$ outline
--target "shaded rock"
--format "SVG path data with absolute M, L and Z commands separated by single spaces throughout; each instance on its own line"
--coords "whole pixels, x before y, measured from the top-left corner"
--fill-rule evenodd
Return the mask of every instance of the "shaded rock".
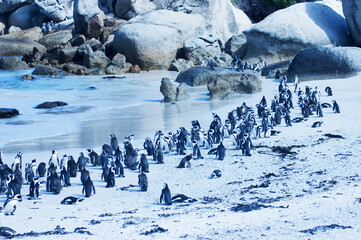
M 70 48 L 65 48 L 60 50 L 59 55 L 59 61 L 61 64 L 64 63 L 69 63 L 74 61 L 76 54 L 78 50 L 78 47 L 68 47 Z
M 26 74 L 21 77 L 21 78 L 25 80 L 32 80 L 36 78 L 34 77 L 33 76 L 29 74 Z
M 32 73 L 34 75 L 50 75 L 50 76 L 58 74 L 57 73 L 57 69 L 49 65 L 38 64 L 35 69 Z
M 4 13 L 5 14 L 0 14 L 0 35 L 1 35 L 5 34 L 7 30 L 8 16 L 8 15 Z
M 140 67 L 137 65 L 132 65 L 129 70 L 130 73 L 140 73 L 141 71 Z
M 46 48 L 42 45 L 36 42 L 42 35 L 40 28 L 30 28 L 32 29 L 23 30 L 10 34 L 0 36 L 0 56 L 22 56 L 26 54 L 32 54 L 35 46 L 41 53 L 46 52 Z
M 99 68 L 104 69 L 110 61 L 106 56 L 105 53 L 99 50 L 93 52 L 91 48 L 89 47 L 91 49 L 87 49 L 90 51 L 84 53 L 84 56 L 83 65 L 88 68 Z
M 67 72 L 66 73 L 78 75 L 89 75 L 89 72 L 87 68 L 81 65 L 75 64 L 65 64 L 63 67 L 63 71 Z
M 91 39 L 82 44 L 80 47 L 82 47 L 83 44 L 85 44 L 89 45 L 92 49 L 93 51 L 97 51 L 102 45 L 102 43 L 98 40 L 94 38 L 91 38 Z
M 175 85 L 171 82 L 169 78 L 163 78 L 161 82 L 160 90 L 164 97 L 164 102 L 168 103 L 170 102 L 174 102 L 176 99 L 177 93 L 177 89 Z
M 221 49 L 217 37 L 210 35 L 202 37 L 200 37 L 196 38 L 196 39 L 184 42 L 184 44 L 183 48 L 186 59 L 192 61 L 195 65 L 199 65 L 204 61 L 208 62 L 208 59 L 217 56 L 221 53 Z
M 325 79 L 347 77 L 355 75 L 361 71 L 361 49 L 356 47 L 324 47 L 322 48 L 315 48 L 305 49 L 296 55 L 288 69 L 288 77 L 289 81 L 294 81 L 295 74 L 299 76 L 299 81 L 305 81 L 319 79 Z
M 27 64 L 38 63 L 40 60 L 42 56 L 42 53 L 35 47 L 34 46 L 32 54 L 25 54 L 22 59 L 22 61 L 26 62 Z
M 88 32 L 88 22 L 96 15 L 101 13 L 101 11 L 98 6 L 98 0 L 74 0 L 73 19 L 74 17 L 74 30 L 75 34 L 81 33 L 82 34 L 87 34 Z
M 72 35 L 71 30 L 63 30 L 48 34 L 45 36 L 39 39 L 39 43 L 49 49 L 53 49 L 55 46 L 59 46 L 64 45 L 69 42 L 72 38 Z
M 179 84 L 179 85 L 176 90 L 176 101 L 183 101 L 189 99 L 190 96 L 189 93 L 187 84 L 183 83 Z
M 143 15 L 149 12 L 156 10 L 156 6 L 151 1 L 147 0 L 138 0 L 136 1 L 130 1 L 130 9 L 122 16 L 121 17 L 127 20 L 128 20 L 135 17 L 139 15 Z
M 353 38 L 358 46 L 361 46 L 361 2 L 356 0 L 346 0 L 342 1 L 342 7 L 345 18 L 350 32 Z
M 93 70 L 92 70 L 88 73 L 91 75 L 106 75 L 106 72 L 102 69 L 95 69 Z
M 171 63 L 176 56 L 177 50 L 181 47 L 181 43 L 179 40 L 179 33 L 174 29 L 164 26 L 136 23 L 121 25 L 116 32 L 112 47 L 115 53 L 120 53 L 126 56 L 126 59 L 133 64 L 138 64 L 140 68 L 145 70 L 160 69 L 168 69 Z
M 71 41 L 71 45 L 74 46 L 80 46 L 86 42 L 86 38 L 85 35 L 81 34 L 77 34 Z
M 287 75 L 287 71 L 291 62 L 292 61 L 285 61 L 277 63 L 267 65 L 262 68 L 261 73 L 262 76 L 266 76 L 268 78 L 276 78 L 276 76 L 277 70 L 283 76 Z
M 170 67 L 169 70 L 172 71 L 176 71 L 181 72 L 185 71 L 190 68 L 194 66 L 193 62 L 185 59 L 179 58 L 181 59 L 177 59 L 172 62 Z
M 43 14 L 52 20 L 56 22 L 60 22 L 65 20 L 68 18 L 72 18 L 72 10 L 73 12 L 72 5 L 72 0 L 57 0 L 59 1 L 51 0 L 34 0 L 34 4 L 38 7 Z
M 9 26 L 14 26 L 18 27 L 22 29 L 27 29 L 37 25 L 37 26 L 41 26 L 41 22 L 36 22 L 36 18 L 37 16 L 41 15 L 40 10 L 35 6 L 31 4 L 27 4 L 19 8 L 15 11 L 10 14 L 9 17 L 8 22 Z
M 257 72 L 249 70 L 245 70 L 243 74 L 242 73 L 240 77 L 231 77 L 226 80 L 230 82 L 232 91 L 242 94 L 244 93 L 249 94 L 251 94 L 259 92 L 262 90 L 262 80 L 260 79 L 260 75 Z
M 275 6 L 270 4 L 270 1 L 258 0 L 243 0 L 241 1 L 237 1 L 236 3 L 238 8 L 242 10 L 251 20 L 254 24 L 262 20 L 269 15 L 279 9 Z
M 0 119 L 5 118 L 9 118 L 19 115 L 19 111 L 17 109 L 11 108 L 0 108 Z
M 230 92 L 231 92 L 231 87 L 229 82 L 225 80 L 219 79 L 215 79 L 213 80 L 207 84 L 207 87 L 210 93 L 211 100 L 220 99 L 224 97 Z
M 126 57 L 123 55 L 119 53 L 117 53 L 113 58 L 111 63 L 117 66 L 124 68 L 126 64 Z
M 36 106 L 35 108 L 38 109 L 48 109 L 57 107 L 69 105 L 67 103 L 60 101 L 54 101 L 52 102 L 45 102 Z
M 345 19 L 330 8 L 322 4 L 314 3 L 299 3 L 285 9 L 275 12 L 248 30 L 244 31 L 247 37 L 247 42 L 248 48 L 244 60 L 253 62 L 257 62 L 261 60 L 265 60 L 269 64 L 292 59 L 298 52 L 306 48 L 312 47 L 333 46 L 349 46 L 353 44 L 353 40 L 348 33 L 348 29 Z
M 10 58 L 0 58 L 0 69 L 11 70 L 16 70 L 25 69 L 29 67 L 26 63 L 22 61 L 17 57 L 14 56 Z
M 103 23 L 104 15 L 101 13 L 95 15 L 88 21 L 87 28 L 87 36 L 90 38 L 99 37 L 102 32 L 103 27 Z
M 130 64 L 126 64 L 122 67 L 118 65 L 113 65 L 115 64 L 111 63 L 104 69 L 107 75 L 120 75 L 129 72 L 131 66 Z
M 122 17 L 130 10 L 131 6 L 131 1 L 129 0 L 117 0 L 115 5 L 114 12 L 115 16 L 120 17 Z
M 23 5 L 27 4 L 25 3 L 30 3 L 30 1 L 28 0 L 0 0 L 0 12 L 1 14 L 13 11 L 13 10 L 17 9 Z
M 244 33 L 240 33 L 231 37 L 225 44 L 225 53 L 232 55 L 232 54 L 240 56 L 241 60 L 246 54 L 247 48 L 247 41 L 246 36 Z

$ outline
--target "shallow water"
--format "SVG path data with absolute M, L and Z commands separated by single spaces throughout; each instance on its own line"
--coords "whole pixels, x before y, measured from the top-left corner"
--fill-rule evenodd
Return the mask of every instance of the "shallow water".
M 190 121 L 196 119 L 207 122 L 206 126 L 212 119 L 211 112 L 229 105 L 229 109 L 241 104 L 241 100 L 209 102 L 208 92 L 205 86 L 190 89 L 191 99 L 177 104 L 167 104 L 161 103 L 163 97 L 159 90 L 161 77 L 169 77 L 172 81 L 178 76 L 176 72 L 161 71 L 143 72 L 139 74 L 126 74 L 124 79 L 105 79 L 101 76 L 66 76 L 60 79 L 43 76 L 36 76 L 36 79 L 29 81 L 22 80 L 21 76 L 32 72 L 32 69 L 18 71 L 0 71 L 0 107 L 10 107 L 18 109 L 21 115 L 10 119 L 0 119 L 0 148 L 6 153 L 45 151 L 49 151 L 53 148 L 57 149 L 98 147 L 105 143 L 109 143 L 109 134 L 114 133 L 120 142 L 124 136 L 134 133 L 135 137 L 143 139 L 148 136 L 153 136 L 156 130 L 174 131 L 181 126 L 190 128 Z M 45 110 L 33 108 L 44 101 L 63 101 L 69 104 L 65 109 L 73 110 L 83 106 L 90 109 L 79 113 L 57 114 L 50 114 Z M 94 87 L 93 91 L 90 87 Z

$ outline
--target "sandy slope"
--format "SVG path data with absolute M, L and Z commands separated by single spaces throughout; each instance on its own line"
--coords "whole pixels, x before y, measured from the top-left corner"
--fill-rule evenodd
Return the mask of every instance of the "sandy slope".
M 72 186 L 64 189 L 58 196 L 42 191 L 42 198 L 35 201 L 25 200 L 19 204 L 14 216 L 6 216 L 7 225 L 20 233 L 33 231 L 40 232 L 52 230 L 58 225 L 68 232 L 73 232 L 76 227 L 85 227 L 92 235 L 75 233 L 68 235 L 55 235 L 41 236 L 42 239 L 111 239 L 116 236 L 128 239 L 175 239 L 179 238 L 194 239 L 358 239 L 361 228 L 360 219 L 360 204 L 357 198 L 361 198 L 360 174 L 361 164 L 359 160 L 361 140 L 361 101 L 359 81 L 360 76 L 347 79 L 301 83 L 301 87 L 308 85 L 312 87 L 318 86 L 322 93 L 321 101 L 331 103 L 331 99 L 337 99 L 341 109 L 341 114 L 335 114 L 329 109 L 324 109 L 323 125 L 319 128 L 310 128 L 313 122 L 320 119 L 313 115 L 307 122 L 296 123 L 291 127 L 286 127 L 284 123 L 276 128 L 282 132 L 277 136 L 253 140 L 257 147 L 252 153 L 252 157 L 242 157 L 240 151 L 235 150 L 230 139 L 226 139 L 227 155 L 225 161 L 219 161 L 206 154 L 207 150 L 201 151 L 205 159 L 193 161 L 192 169 L 175 169 L 182 157 L 171 154 L 166 156 L 164 165 L 157 165 L 152 162 L 148 176 L 149 184 L 148 192 L 139 192 L 137 187 L 121 190 L 122 186 L 137 185 L 137 172 L 126 170 L 126 178 L 116 178 L 116 187 L 112 189 L 105 189 L 106 182 L 100 181 L 101 169 L 89 167 L 96 189 L 96 195 L 75 206 L 60 205 L 60 200 L 69 195 L 82 196 L 79 176 L 72 180 Z M 167 206 L 158 204 L 161 191 L 164 182 L 169 184 L 172 194 L 181 193 L 197 199 L 197 202 Z M 277 91 L 278 82 L 264 79 L 265 89 L 262 93 L 246 97 L 247 105 L 254 105 L 260 101 L 262 95 L 266 95 L 268 102 Z M 293 146 L 293 154 L 284 155 L 272 151 L 271 146 Z M 211 115 L 205 110 L 205 114 L 199 117 L 201 125 L 208 129 Z M 73 154 L 76 158 L 82 149 L 60 149 L 59 153 Z M 221 169 L 224 175 L 218 179 L 209 179 L 210 175 L 214 169 Z M 331 86 L 335 97 L 326 97 L 323 91 L 326 86 Z M 261 208 L 246 212 L 239 211 L 248 204 Z M 37 159 L 49 159 L 50 153 L 34 153 Z M 168 231 L 144 235 L 148 232 L 159 227 Z M 343 139 L 325 137 L 326 133 L 342 135 Z M 218 112 L 223 121 L 229 109 L 223 109 Z M 301 115 L 297 106 L 291 113 L 292 118 Z M 136 139 L 135 146 L 141 148 L 143 139 Z M 24 185 L 23 194 L 28 192 L 28 185 Z M 96 150 L 100 152 L 100 146 Z

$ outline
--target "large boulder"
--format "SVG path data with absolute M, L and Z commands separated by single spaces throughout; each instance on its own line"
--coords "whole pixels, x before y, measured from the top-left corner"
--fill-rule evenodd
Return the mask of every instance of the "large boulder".
M 17 57 L 14 56 L 10 58 L 0 58 L 0 69 L 11 70 L 17 70 L 24 69 L 28 68 L 28 65 L 24 62 L 22 61 Z
M 225 80 L 221 79 L 214 79 L 206 85 L 208 89 L 210 94 L 210 98 L 213 100 L 220 99 L 222 98 L 231 92 L 231 86 L 229 82 Z
M 60 22 L 65 20 L 68 18 L 72 18 L 73 11 L 72 6 L 72 0 L 34 0 L 34 4 L 39 8 L 42 13 L 52 20 L 56 22 Z
M 67 64 L 64 64 L 63 69 L 64 72 L 68 74 L 83 75 L 89 75 L 89 72 L 87 68 L 81 65 L 76 64 L 72 64 L 71 63 Z
M 9 118 L 19 115 L 19 111 L 17 109 L 11 108 L 0 108 L 0 119 L 7 118 Z
M 61 49 L 59 53 L 59 61 L 61 64 L 64 63 L 68 63 L 73 62 L 76 56 L 78 49 L 77 47 L 69 47 L 67 48 Z
M 94 52 L 93 51 L 89 45 L 87 45 L 87 50 L 84 52 L 83 65 L 88 68 L 99 68 L 103 69 L 107 66 L 110 61 L 106 56 L 105 53 L 100 50 L 98 50 Z
M 97 37 L 101 35 L 104 23 L 103 18 L 104 20 L 104 15 L 101 13 L 95 15 L 88 21 L 87 26 L 87 34 L 88 38 L 92 38 Z
M 251 22 L 245 13 L 241 10 L 236 8 L 232 5 L 231 1 L 209 0 L 202 0 L 204 1 L 194 0 L 172 1 L 154 0 L 153 3 L 159 8 L 168 9 L 172 9 L 178 12 L 181 5 L 183 10 L 187 10 L 183 12 L 191 13 L 189 15 L 196 14 L 201 15 L 206 21 L 207 25 L 207 29 L 209 33 L 216 36 L 221 39 L 224 44 L 234 33 L 241 32 L 251 26 Z
M 319 48 L 314 48 L 306 49 L 297 54 L 288 69 L 288 81 L 294 81 L 295 75 L 298 75 L 299 81 L 305 81 L 319 79 L 341 78 L 355 75 L 361 71 L 361 49 L 356 47 L 323 47 Z
M 182 101 L 186 100 L 190 98 L 190 94 L 189 93 L 187 84 L 183 83 L 180 83 L 176 90 L 176 101 Z
M 212 58 L 221 54 L 222 50 L 220 46 L 217 38 L 211 35 L 209 36 L 200 37 L 187 41 L 185 41 L 183 46 L 184 54 L 186 59 L 191 61 L 196 65 L 201 65 L 202 61 L 206 60 L 207 62 L 209 58 Z
M 245 60 L 256 62 L 264 60 L 269 64 L 292 59 L 298 52 L 306 48 L 328 46 L 348 46 L 353 45 L 353 41 L 351 37 L 348 33 L 348 29 L 345 19 L 329 7 L 325 5 L 317 3 L 299 3 L 285 9 L 275 12 L 267 17 L 262 21 L 254 25 L 251 29 L 244 31 L 247 37 L 247 43 L 248 47 Z
M 177 51 L 182 45 L 179 34 L 176 29 L 171 28 L 164 26 L 139 23 L 135 23 L 131 24 L 126 24 L 119 27 L 116 33 L 112 46 L 115 53 L 120 53 L 126 56 L 128 62 L 139 65 L 142 70 L 163 69 L 168 69 L 171 63 L 176 57 Z
M 32 54 L 35 46 L 41 53 L 46 52 L 46 48 L 42 45 L 36 42 L 42 35 L 40 28 L 34 28 L 30 29 L 24 30 L 10 34 L 0 36 L 0 56 L 22 56 L 26 54 Z
M 239 34 L 232 36 L 225 44 L 225 53 L 229 54 L 230 55 L 237 55 L 242 59 L 246 55 L 247 47 L 247 42 L 246 35 L 243 33 L 239 33 Z
M 35 69 L 32 73 L 34 75 L 48 75 L 52 76 L 57 74 L 57 69 L 49 65 L 38 64 Z
M 357 45 L 361 46 L 361 2 L 356 0 L 345 0 L 343 1 L 342 2 L 343 12 L 346 19 L 349 30 L 353 38 L 357 44 Z
M 164 102 L 168 103 L 170 102 L 174 102 L 176 99 L 177 93 L 177 89 L 175 85 L 176 84 L 173 84 L 169 78 L 163 78 L 161 82 L 160 91 L 163 94 L 164 98 Z
M 1 14 L 10 12 L 22 6 L 22 5 L 32 2 L 29 0 L 0 0 L 0 12 Z
M 185 71 L 190 68 L 194 66 L 193 62 L 185 59 L 180 58 L 175 60 L 171 63 L 171 65 L 169 69 L 171 71 L 176 71 L 181 72 Z
M 51 49 L 58 46 L 64 45 L 69 42 L 72 38 L 72 35 L 71 30 L 62 30 L 52 33 L 51 33 L 39 39 L 39 43 L 46 47 L 47 48 Z
M 8 16 L 7 14 L 0 14 L 0 35 L 1 35 L 5 34 L 7 30 Z
M 117 0 L 116 4 L 115 5 L 115 10 L 114 12 L 116 16 L 128 20 L 135 17 L 139 15 L 143 15 L 149 12 L 156 10 L 156 5 L 148 0 L 139 0 L 135 1 L 127 0 Z
M 41 15 L 40 10 L 35 6 L 31 4 L 28 4 L 21 7 L 15 11 L 10 14 L 9 17 L 8 22 L 9 26 L 15 26 L 20 28 L 24 30 L 41 24 L 41 22 L 37 21 L 39 15 Z
M 101 13 L 101 11 L 98 6 L 98 0 L 74 0 L 73 19 L 74 17 L 74 30 L 75 34 L 81 33 L 83 34 L 87 34 L 88 30 L 88 22 L 96 15 Z
M 183 42 L 190 37 L 195 37 L 204 33 L 206 25 L 204 19 L 200 16 L 165 10 L 161 10 L 152 12 L 140 17 L 130 20 L 128 24 L 121 25 L 116 31 L 112 46 L 114 53 L 120 53 L 124 55 L 130 63 L 139 65 L 141 69 L 168 69 L 172 62 L 183 47 Z
M 35 107 L 37 109 L 48 109 L 57 107 L 66 106 L 68 105 L 68 103 L 60 101 L 54 101 L 52 102 L 44 102 L 40 104 Z

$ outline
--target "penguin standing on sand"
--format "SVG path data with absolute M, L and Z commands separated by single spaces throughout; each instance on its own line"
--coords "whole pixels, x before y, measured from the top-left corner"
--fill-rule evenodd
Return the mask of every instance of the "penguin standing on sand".
M 110 171 L 110 168 L 108 164 L 103 167 L 103 171 L 101 176 L 101 180 L 105 180 L 103 181 L 107 182 L 107 177 Z
M 140 162 L 139 167 L 140 172 L 149 173 L 149 164 L 147 158 L 145 154 L 141 154 Z
M 67 170 L 69 174 L 70 177 L 76 177 L 77 175 L 77 165 L 72 155 L 68 156 L 68 163 Z
M 90 175 L 89 171 L 84 167 L 81 171 L 81 175 L 80 178 L 83 185 L 85 184 L 85 182 Z
M 63 167 L 67 168 L 68 156 L 65 154 L 64 154 L 60 161 L 60 169 L 63 169 Z
M 198 142 L 199 141 L 195 140 L 192 142 L 193 146 L 193 157 L 196 157 L 198 159 L 202 159 L 204 158 L 201 154 L 200 148 L 198 144 Z
M 152 141 L 148 136 L 145 140 L 144 144 L 143 145 L 144 149 L 147 151 L 147 155 L 149 156 L 153 156 L 154 155 L 154 151 L 155 149 L 154 145 Z
M 184 157 L 181 161 L 177 167 L 178 168 L 187 168 L 185 167 L 191 168 L 191 165 L 192 155 L 188 155 Z
M 48 164 L 50 166 L 52 162 L 54 165 L 56 169 L 59 165 L 59 160 L 58 155 L 56 149 L 53 149 L 52 152 L 52 154 Z
M 147 175 L 142 171 L 138 176 L 138 184 L 141 192 L 142 191 L 147 191 L 148 186 L 148 182 Z
M 163 187 L 162 192 L 160 196 L 160 203 L 161 205 L 163 201 L 165 205 L 172 205 L 171 194 L 171 192 L 170 191 L 167 183 L 165 183 L 164 185 L 164 189 Z
M 95 193 L 95 188 L 93 183 L 91 179 L 90 178 L 89 176 L 85 183 L 83 188 L 82 193 L 82 194 L 86 193 L 85 194 L 86 197 L 90 197 L 93 191 L 94 195 Z
M 110 145 L 113 151 L 117 151 L 116 150 L 118 147 L 118 141 L 115 135 L 116 134 L 110 134 L 111 138 L 111 140 Z
M 3 162 L 3 154 L 1 148 L 0 150 L 0 163 L 2 166 Z
M 77 164 L 78 168 L 78 171 L 80 171 L 84 168 L 86 167 L 86 163 L 88 159 L 88 158 L 85 157 L 83 152 L 80 152 L 80 156 L 79 156 Z
M 59 194 L 61 192 L 62 188 L 61 180 L 57 173 L 55 172 L 53 175 L 53 193 L 55 194 Z
M 90 163 L 94 166 L 100 165 L 99 164 L 99 156 L 92 148 L 88 148 L 90 149 L 87 149 L 89 158 L 90 158 Z
M 41 162 L 38 166 L 37 171 L 37 175 L 38 173 L 39 177 L 44 177 L 46 173 L 46 164 L 45 162 Z
M 164 162 L 163 150 L 162 149 L 160 145 L 161 144 L 157 144 L 157 148 L 155 150 L 153 158 L 157 163 L 158 164 L 163 164 Z
M 114 187 L 115 185 L 115 172 L 113 167 L 111 167 L 109 171 L 109 174 L 107 176 L 107 183 L 106 188 Z
M 336 113 L 340 113 L 340 109 L 338 103 L 337 104 L 336 100 L 331 101 L 333 102 L 333 106 L 332 110 Z
M 22 201 L 22 198 L 20 194 L 17 194 L 11 198 L 8 198 L 5 202 L 3 206 L 3 211 L 5 215 L 13 215 L 16 209 L 16 204 L 20 201 Z
M 216 155 L 216 156 L 218 159 L 219 160 L 224 160 L 226 152 L 226 150 L 225 145 L 224 147 L 222 140 L 217 148 Z
M 65 167 L 64 165 L 63 168 L 60 173 L 60 179 L 62 180 L 64 188 L 65 187 L 71 186 L 70 180 L 70 176 L 68 172 Z
M 29 200 L 31 200 L 38 199 L 40 195 L 40 188 L 42 187 L 42 183 L 40 179 L 38 177 L 34 177 L 32 181 L 31 182 L 29 190 Z

